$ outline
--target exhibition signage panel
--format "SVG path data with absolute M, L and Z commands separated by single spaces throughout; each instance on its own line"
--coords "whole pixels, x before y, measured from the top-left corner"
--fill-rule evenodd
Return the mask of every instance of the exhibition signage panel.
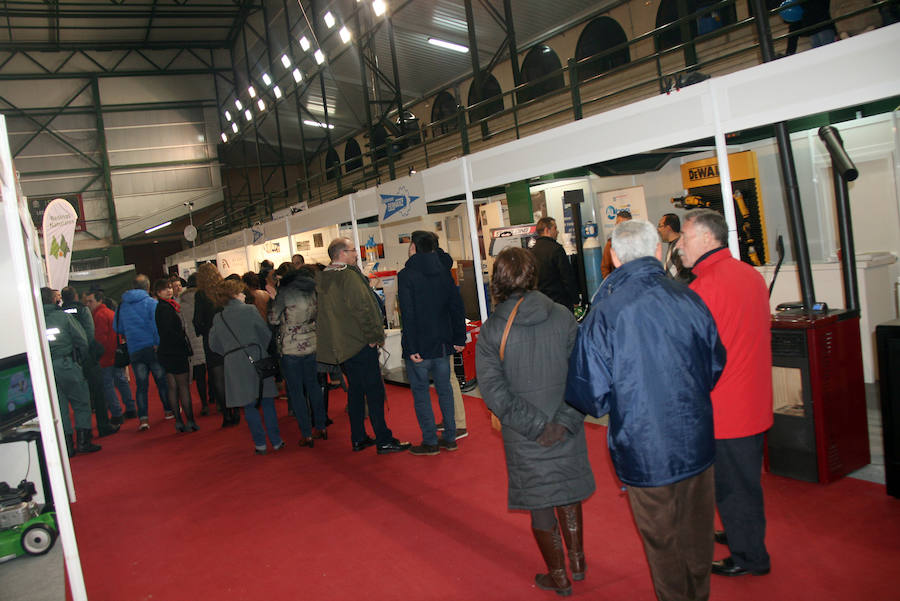
M 630 211 L 633 219 L 647 220 L 648 216 L 643 186 L 637 186 L 628 188 L 597 193 L 597 197 L 600 210 L 598 214 L 605 239 L 610 237 L 615 226 L 615 220 L 617 213 L 621 210 L 626 209 Z
M 69 271 L 74 243 L 74 236 L 77 218 L 77 214 L 69 202 L 58 197 L 46 206 L 43 217 L 44 250 L 50 288 L 60 290 L 68 284 Z
M 396 222 L 412 218 L 423 217 L 427 214 L 424 192 L 424 184 L 420 172 L 410 176 L 394 180 L 378 186 L 377 191 L 379 202 L 379 220 L 382 224 Z

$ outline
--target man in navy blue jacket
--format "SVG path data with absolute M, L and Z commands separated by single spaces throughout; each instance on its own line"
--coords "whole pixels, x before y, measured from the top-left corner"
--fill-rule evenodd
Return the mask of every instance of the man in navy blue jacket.
M 398 292 L 402 326 L 401 346 L 414 399 L 414 406 L 423 437 L 421 444 L 410 448 L 411 453 L 417 455 L 437 455 L 441 449 L 457 450 L 453 395 L 451 389 L 449 355 L 464 348 L 466 335 L 464 306 L 458 289 L 449 272 L 437 253 L 436 237 L 433 233 L 419 230 L 412 233 L 408 261 L 398 275 Z M 442 439 L 438 441 L 429 388 L 429 374 L 434 381 L 444 425 Z
M 595 304 L 579 331 L 570 362 L 566 398 L 574 407 L 598 417 L 609 413 L 608 446 L 618 476 L 628 487 L 628 496 L 649 564 L 656 593 L 659 600 L 708 600 L 713 541 L 710 536 L 715 513 L 713 469 L 715 445 L 710 394 L 725 365 L 725 350 L 720 341 L 713 317 L 699 296 L 685 285 L 666 277 L 661 262 L 662 250 L 655 227 L 646 221 L 627 221 L 617 226 L 612 235 L 612 256 L 616 269 L 604 280 L 595 297 Z

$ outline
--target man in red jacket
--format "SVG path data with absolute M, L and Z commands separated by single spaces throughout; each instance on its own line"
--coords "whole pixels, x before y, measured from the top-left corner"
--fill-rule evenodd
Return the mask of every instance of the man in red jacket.
M 94 323 L 94 338 L 104 347 L 104 352 L 99 361 L 102 374 L 103 390 L 107 407 L 111 415 L 110 423 L 121 425 L 124 420 L 122 407 L 115 393 L 117 388 L 130 417 L 136 416 L 134 402 L 128 382 L 124 374 L 124 369 L 115 367 L 114 362 L 115 351 L 118 344 L 118 337 L 113 327 L 114 313 L 103 301 L 104 297 L 102 292 L 98 290 L 85 294 L 85 304 L 91 311 Z
M 716 448 L 715 481 L 716 504 L 726 533 L 716 533 L 717 542 L 728 545 L 731 555 L 713 563 L 712 574 L 731 576 L 767 574 L 770 570 L 770 559 L 765 546 L 765 518 L 761 480 L 764 434 L 773 424 L 772 396 L 770 316 L 767 289 L 762 276 L 750 266 L 732 257 L 727 247 L 727 226 L 723 216 L 710 209 L 690 211 L 685 219 L 677 248 L 681 250 L 684 266 L 692 268 L 696 279 L 689 286 L 703 299 L 713 316 L 728 357 L 724 371 L 712 393 L 712 399 Z

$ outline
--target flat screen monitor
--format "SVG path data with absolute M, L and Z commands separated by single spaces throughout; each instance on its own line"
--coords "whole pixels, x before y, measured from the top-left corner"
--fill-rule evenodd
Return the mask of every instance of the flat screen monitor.
M 27 358 L 27 354 L 23 353 L 0 359 L 0 432 L 8 430 L 36 417 L 37 413 Z

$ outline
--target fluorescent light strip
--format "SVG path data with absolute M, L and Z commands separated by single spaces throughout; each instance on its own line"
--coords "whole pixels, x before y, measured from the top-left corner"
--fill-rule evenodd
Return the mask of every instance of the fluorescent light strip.
M 238 110 L 242 110 L 243 108 L 243 106 L 239 99 L 236 98 L 234 102 L 235 105 Z
M 222 132 L 221 134 L 221 138 L 224 143 L 227 143 L 228 139 L 226 133 Z
M 281 58 L 281 61 L 284 67 L 284 68 L 288 68 L 291 66 L 291 62 L 289 57 L 285 54 L 283 54 Z
M 319 49 L 315 51 L 314 56 L 315 59 L 317 64 L 322 64 L 325 60 L 325 56 L 321 49 Z
M 311 48 L 311 44 L 310 42 L 306 36 L 304 36 L 299 39 L 299 43 L 303 51 L 307 51 Z
M 302 74 L 299 68 L 295 68 L 292 73 L 294 79 L 296 83 L 299 83 L 302 79 Z
M 273 89 L 274 94 L 276 98 L 276 99 L 280 99 L 282 96 L 282 92 L 279 86 L 275 85 Z
M 332 13 L 328 10 L 323 17 L 324 22 L 329 29 L 335 25 L 335 18 Z
M 172 223 L 171 219 L 169 221 L 147 229 L 143 232 L 146 234 L 149 234 L 153 232 L 166 227 L 172 224 Z
M 248 89 L 248 93 L 251 98 L 255 98 L 256 96 L 256 91 L 254 87 L 253 86 L 249 86 Z
M 232 121 L 232 118 L 230 112 L 227 110 L 225 110 L 225 114 L 224 112 L 227 121 Z
M 462 53 L 468 53 L 469 50 L 468 47 L 439 39 L 429 37 L 428 40 L 429 44 Z
M 266 105 L 263 99 L 261 98 L 257 101 L 257 105 L 260 111 L 265 111 L 266 109 Z
M 263 73 L 262 75 L 262 79 L 265 84 L 265 85 L 269 86 L 272 82 L 271 78 L 268 73 Z
M 237 124 L 238 123 L 232 123 L 232 129 L 234 133 L 238 133 L 239 128 Z
M 303 123 L 310 126 L 317 127 L 321 128 L 334 129 L 334 125 L 330 124 L 326 125 L 326 124 L 310 120 L 304 120 Z

